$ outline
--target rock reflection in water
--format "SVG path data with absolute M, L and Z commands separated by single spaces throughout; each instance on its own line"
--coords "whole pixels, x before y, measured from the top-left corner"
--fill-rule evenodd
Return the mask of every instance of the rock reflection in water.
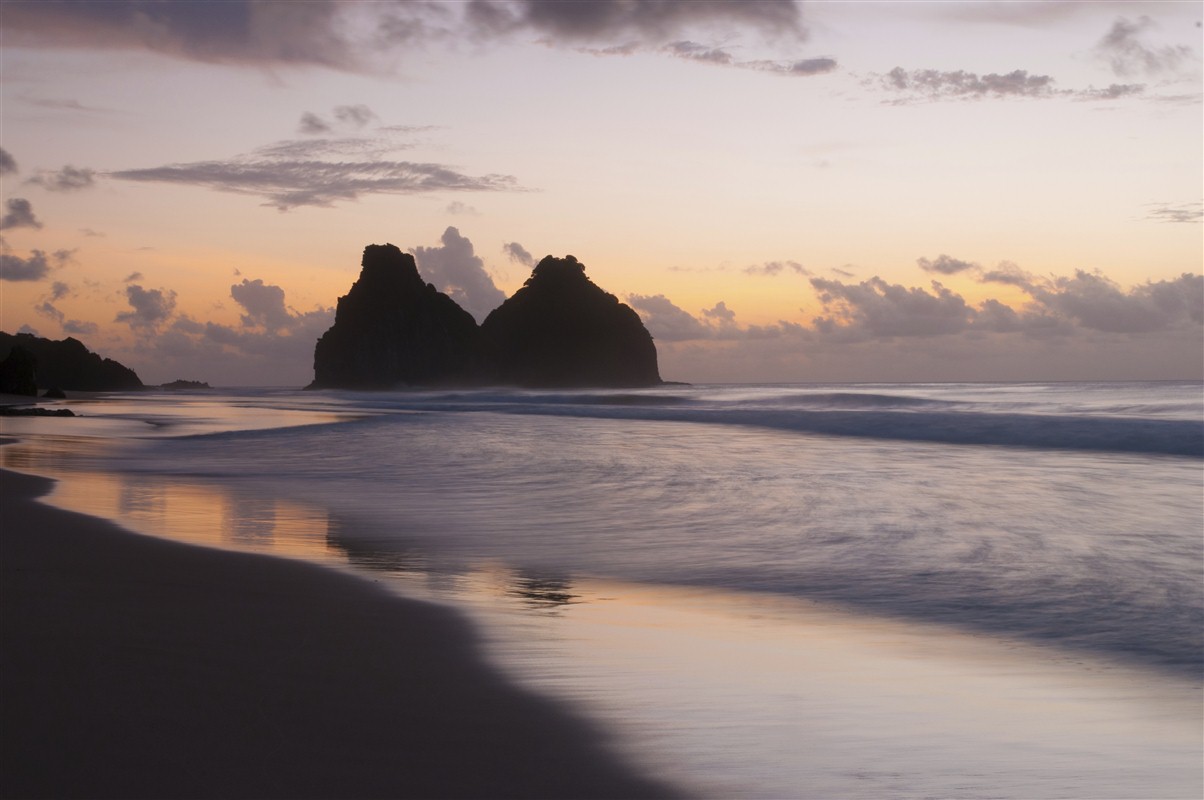
M 514 577 L 512 586 L 508 590 L 508 594 L 520 598 L 525 606 L 531 609 L 558 613 L 562 607 L 579 602 L 579 595 L 571 593 L 572 584 L 566 579 L 534 575 L 527 573 L 518 573 Z

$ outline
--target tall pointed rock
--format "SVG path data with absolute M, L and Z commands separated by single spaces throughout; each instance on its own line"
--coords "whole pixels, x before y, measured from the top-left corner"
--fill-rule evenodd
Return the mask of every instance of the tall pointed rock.
M 450 298 L 422 281 L 413 257 L 391 244 L 367 246 L 364 251 L 360 276 L 346 295 L 338 299 L 334 325 L 316 342 L 314 362 L 315 379 L 310 388 L 383 388 L 405 385 L 427 385 L 459 383 L 469 379 L 479 334 L 475 319 Z
M 584 266 L 571 255 L 561 259 L 547 256 L 534 269 L 531 276 L 517 292 L 489 315 L 481 326 L 483 377 L 488 382 L 533 387 L 640 387 L 660 384 L 655 345 L 637 312 L 593 283 L 585 274 Z

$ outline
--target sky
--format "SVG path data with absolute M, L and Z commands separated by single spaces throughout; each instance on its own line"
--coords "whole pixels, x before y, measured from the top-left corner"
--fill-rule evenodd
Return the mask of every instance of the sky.
M 3 0 L 0 11 L 0 329 L 79 341 L 134 368 L 146 383 L 199 379 L 217 386 L 302 386 L 312 379 L 313 347 L 356 277 L 365 245 L 391 243 L 415 255 L 421 274 L 480 320 L 522 284 L 539 258 L 573 254 L 594 282 L 637 310 L 655 339 L 664 379 L 694 382 L 866 382 L 1204 379 L 1204 130 L 1201 2 L 792 2 L 745 0 L 545 0 L 222 2 Z

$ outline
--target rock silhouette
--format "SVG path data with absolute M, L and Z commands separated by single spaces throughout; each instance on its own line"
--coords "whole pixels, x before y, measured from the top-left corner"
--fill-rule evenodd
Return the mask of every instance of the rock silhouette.
M 560 259 L 548 256 L 538 263 L 523 287 L 490 314 L 481 326 L 483 378 L 489 382 L 539 388 L 608 387 L 637 387 L 661 384 L 653 340 L 635 311 L 593 283 L 585 274 L 584 266 L 571 255 Z
M 25 396 L 36 396 L 38 388 L 36 382 L 36 361 L 30 352 L 18 345 L 11 348 L 10 352 L 0 363 L 0 393 Z
M 42 389 L 56 387 L 63 390 L 84 391 L 122 391 L 143 388 L 142 382 L 134 371 L 114 360 L 102 357 L 90 351 L 79 341 L 73 338 L 56 341 L 42 338 L 26 333 L 10 334 L 0 331 L 0 359 L 6 359 L 18 348 L 27 352 L 34 361 L 36 387 Z
M 474 318 L 447 296 L 421 280 L 413 257 L 391 244 L 366 246 L 360 275 L 347 294 L 338 300 L 334 325 L 316 342 L 314 362 L 315 378 L 310 388 L 383 388 L 401 385 L 453 384 L 469 381 L 479 333 Z
M 334 325 L 317 341 L 312 388 L 385 388 L 401 386 L 465 386 L 499 384 L 541 388 L 634 387 L 660 385 L 655 345 L 637 313 L 588 279 L 583 266 L 573 256 L 543 258 L 523 287 L 493 311 L 479 328 L 470 314 L 421 278 L 413 258 L 392 245 L 369 245 L 364 251 L 362 272 L 348 294 L 338 300 Z

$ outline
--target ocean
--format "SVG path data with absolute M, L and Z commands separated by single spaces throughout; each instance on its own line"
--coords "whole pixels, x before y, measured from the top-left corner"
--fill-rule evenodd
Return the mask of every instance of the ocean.
M 69 402 L 78 420 L 5 418 L 1 431 L 22 441 L 0 449 L 4 466 L 65 478 L 51 501 L 158 535 L 308 559 L 356 572 L 408 595 L 457 606 L 475 622 L 490 659 L 517 680 L 579 706 L 614 731 L 618 748 L 636 762 L 700 795 L 759 797 L 1201 797 L 1204 793 L 1201 686 L 1204 675 L 1204 387 L 1194 382 L 1025 384 L 669 385 L 646 390 L 350 392 L 249 390 L 130 394 Z

